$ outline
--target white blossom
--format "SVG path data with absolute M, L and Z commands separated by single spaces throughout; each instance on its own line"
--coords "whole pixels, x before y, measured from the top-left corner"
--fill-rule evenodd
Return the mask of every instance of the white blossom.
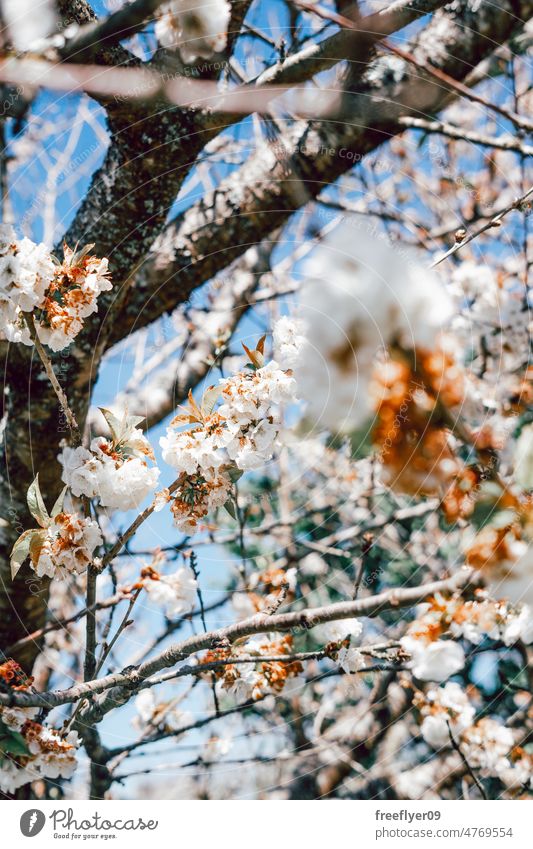
M 509 767 L 508 755 L 514 744 L 514 739 L 511 730 L 502 725 L 494 719 L 487 717 L 479 720 L 476 724 L 465 731 L 462 740 L 462 750 L 471 767 L 480 769 L 483 776 L 497 776 Z
M 93 559 L 93 554 L 96 548 L 102 544 L 103 540 L 98 524 L 90 518 L 83 518 L 76 514 L 60 513 L 53 520 L 48 528 L 36 562 L 31 565 L 38 577 L 47 576 L 51 578 L 58 578 L 65 577 L 68 573 L 83 574 Z
M 430 642 L 407 635 L 400 640 L 402 648 L 412 656 L 412 671 L 417 679 L 428 681 L 442 682 L 462 669 L 465 664 L 465 654 L 463 648 L 453 640 L 437 640 Z
M 54 0 L 39 0 L 38 10 L 33 0 L 2 0 L 2 18 L 9 31 L 9 36 L 15 49 L 19 51 L 25 51 L 39 48 L 44 39 L 54 33 L 57 25 L 57 12 Z
M 507 623 L 503 631 L 502 641 L 507 645 L 511 645 L 519 641 L 523 642 L 526 646 L 533 642 L 533 611 L 529 605 L 524 605 L 517 613 L 508 617 Z
M 274 356 L 277 362 L 284 368 L 291 368 L 295 366 L 300 359 L 306 342 L 306 338 L 303 334 L 303 325 L 301 321 L 287 316 L 283 316 L 275 322 L 273 329 L 273 334 Z
M 355 617 L 348 619 L 340 619 L 318 625 L 313 630 L 317 640 L 326 644 L 332 642 L 338 642 L 343 640 L 348 637 L 355 640 L 361 636 L 363 628 L 361 621 Z
M 296 384 L 290 373 L 280 368 L 276 360 L 264 364 L 264 336 L 255 351 L 244 348 L 252 361 L 251 368 L 219 381 L 218 387 L 209 387 L 199 405 L 189 392 L 189 410 L 176 416 L 160 441 L 164 460 L 180 473 L 179 486 L 175 492 L 171 508 L 177 527 L 186 533 L 192 533 L 196 530 L 198 522 L 219 507 L 230 504 L 234 482 L 242 471 L 260 468 L 272 457 L 279 434 L 279 406 L 294 401 Z M 178 432 L 176 425 L 188 425 L 189 429 Z
M 426 703 L 422 708 L 422 713 L 424 717 L 421 727 L 421 732 L 424 739 L 432 748 L 439 749 L 450 745 L 450 731 L 456 740 L 466 728 L 470 727 L 474 719 L 475 711 L 463 689 L 456 682 L 449 682 L 444 686 L 429 691 L 426 695 Z
M 97 309 L 97 299 L 100 293 L 111 288 L 108 272 L 108 259 L 87 255 L 91 245 L 77 253 L 64 246 L 64 262 L 55 264 L 45 244 L 37 244 L 26 238 L 18 240 L 11 226 L 0 225 L 0 335 L 11 341 L 32 345 L 30 334 L 23 317 L 22 312 L 32 313 L 35 321 L 36 331 L 41 341 L 55 351 L 61 350 L 70 344 L 83 327 L 83 321 Z
M 191 611 L 195 605 L 197 590 L 197 583 L 192 570 L 189 566 L 182 566 L 172 575 L 151 575 L 144 580 L 144 587 L 152 602 L 163 610 L 166 616 L 171 618 L 183 615 Z
M 434 347 L 436 333 L 451 316 L 451 303 L 435 275 L 413 259 L 405 258 L 400 249 L 379 240 L 373 240 L 357 229 L 352 218 L 345 218 L 312 252 L 303 269 L 304 280 L 301 289 L 301 315 L 305 319 L 308 342 L 296 371 L 299 390 L 307 406 L 307 416 L 311 424 L 337 432 L 350 431 L 364 424 L 372 412 L 369 394 L 369 382 L 378 351 L 394 343 L 406 349 Z
M 338 652 L 337 661 L 339 667 L 344 671 L 348 673 L 355 673 L 362 669 L 365 665 L 365 658 L 357 648 L 350 646 L 348 647 L 342 646 Z
M 149 444 L 140 431 L 134 431 L 131 437 L 132 441 L 122 443 L 119 450 L 115 450 L 111 442 L 103 437 L 97 437 L 92 440 L 90 450 L 83 447 L 72 448 L 66 445 L 60 457 L 63 468 L 62 479 L 76 497 L 84 496 L 99 499 L 102 506 L 111 509 L 127 510 L 137 508 L 149 492 L 155 489 L 159 475 L 158 467 L 150 467 L 142 455 L 151 452 Z M 136 456 L 139 452 L 139 443 L 142 449 L 141 456 Z
M 227 33 L 230 17 L 230 7 L 226 0 L 174 0 L 161 6 L 160 15 L 156 21 L 155 32 L 157 39 L 162 46 L 169 49 L 179 49 L 182 60 L 189 64 L 200 58 L 207 58 L 222 51 L 226 45 Z
M 516 443 L 514 456 L 515 478 L 518 484 L 525 489 L 533 489 L 533 424 L 524 426 Z
M 328 572 L 328 565 L 324 558 L 315 552 L 312 552 L 307 555 L 300 561 L 299 570 L 302 575 L 312 577 L 324 575 Z
M 35 720 L 39 712 L 37 708 L 23 708 L 7 706 L 0 706 L 0 721 L 2 728 L 0 743 L 0 792 L 13 793 L 20 787 L 39 778 L 70 778 L 76 767 L 76 750 L 78 746 L 77 733 L 72 731 L 63 736 L 52 727 L 44 726 Z M 9 660 L 0 665 L 0 680 L 4 687 L 12 687 L 19 691 L 28 691 L 32 681 L 26 677 L 16 662 Z

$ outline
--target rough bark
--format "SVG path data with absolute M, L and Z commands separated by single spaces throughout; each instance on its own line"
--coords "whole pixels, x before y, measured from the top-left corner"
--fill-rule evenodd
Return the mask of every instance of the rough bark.
M 276 145 L 278 150 L 284 146 L 289 153 L 286 157 L 277 156 L 266 141 L 243 167 L 169 225 L 155 252 L 145 261 L 112 338 L 113 342 L 150 323 L 188 297 L 200 280 L 208 280 L 240 255 L 257 240 L 257 233 L 266 234 L 285 223 L 293 212 L 353 167 L 354 161 L 346 152 L 363 157 L 404 130 L 399 120 L 403 116 L 432 117 L 456 96 L 440 83 L 403 63 L 394 58 L 394 75 L 387 59 L 378 60 L 373 66 L 372 80 L 346 101 L 353 120 L 302 122 L 289 128 Z M 428 62 L 459 81 L 465 79 L 475 66 L 497 46 L 517 32 L 533 12 L 532 2 L 490 4 L 484 3 L 474 12 L 470 3 L 456 2 L 435 14 L 416 42 L 413 52 L 418 60 Z

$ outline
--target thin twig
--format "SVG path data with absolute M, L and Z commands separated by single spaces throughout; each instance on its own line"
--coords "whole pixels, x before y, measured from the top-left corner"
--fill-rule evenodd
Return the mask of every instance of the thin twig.
M 51 362 L 38 336 L 32 312 L 23 313 L 24 319 L 29 331 L 30 337 L 45 369 L 47 375 L 59 401 L 61 408 L 64 413 L 71 432 L 72 442 L 75 447 L 81 445 L 81 433 L 76 418 L 69 405 L 67 397 L 60 384 L 56 376 Z
M 483 785 L 476 775 L 473 769 L 469 763 L 459 744 L 455 739 L 452 732 L 449 721 L 447 722 L 448 731 L 452 747 L 459 755 L 464 765 L 466 770 L 471 777 L 482 796 L 484 800 L 488 800 L 487 794 Z
M 101 670 L 106 660 L 123 631 L 131 624 L 130 615 L 135 604 L 143 588 L 144 587 L 138 587 L 135 591 L 130 599 L 126 612 L 118 628 L 109 644 L 103 648 L 102 653 L 95 671 L 95 676 L 97 676 Z
M 527 192 L 502 209 L 487 222 L 475 231 L 459 242 L 455 244 L 441 257 L 437 260 L 433 262 L 430 268 L 436 267 L 446 259 L 458 252 L 460 249 L 488 230 L 499 227 L 503 218 L 509 213 L 520 208 L 533 193 L 533 186 Z

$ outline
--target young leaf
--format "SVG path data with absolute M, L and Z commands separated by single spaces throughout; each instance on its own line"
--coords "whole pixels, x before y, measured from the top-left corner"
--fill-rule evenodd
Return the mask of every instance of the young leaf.
M 188 400 L 193 414 L 197 416 L 197 421 L 202 421 L 203 419 L 202 413 L 195 400 L 192 393 L 192 389 L 189 389 L 188 396 Z
M 243 343 L 241 343 L 253 367 L 256 369 L 263 367 L 264 363 L 264 356 L 262 352 L 259 347 L 259 345 L 264 346 L 264 338 L 263 336 L 258 344 L 258 348 L 252 351 Z
M 179 414 L 172 419 L 169 426 L 174 426 L 184 424 L 190 424 L 197 423 L 197 418 L 189 413 Z
M 68 263 L 72 268 L 80 264 L 84 258 L 90 255 L 91 251 L 94 247 L 94 243 L 90 243 L 92 244 L 87 244 L 78 251 L 70 252 Z
M 51 518 L 54 518 L 62 512 L 63 512 L 63 508 L 65 496 L 68 488 L 69 487 L 65 486 L 56 500 L 53 506 L 51 513 Z
M 36 565 L 39 559 L 47 534 L 47 530 L 35 530 L 30 540 L 30 545 L 29 552 L 32 563 Z
M 99 408 L 103 415 L 110 430 L 113 442 L 119 442 L 121 438 L 121 434 L 123 423 L 113 412 L 105 408 L 101 407 Z
M 26 531 L 18 538 L 13 547 L 10 559 L 12 581 L 16 576 L 16 575 L 25 561 L 29 556 L 31 541 L 32 537 L 35 532 L 35 529 L 31 529 Z
M 230 516 L 235 520 L 237 520 L 237 517 L 234 502 L 230 499 L 228 499 L 223 506 Z
M 232 466 L 227 469 L 227 473 L 232 483 L 236 483 L 240 479 L 244 472 L 240 469 L 235 466 Z
M 35 479 L 30 486 L 27 493 L 27 503 L 31 514 L 42 527 L 47 527 L 50 523 L 50 517 L 46 509 L 40 490 L 38 477 L 38 473 Z
M 209 416 L 212 412 L 217 401 L 222 391 L 222 386 L 210 386 L 203 394 L 201 405 L 201 410 L 204 416 Z

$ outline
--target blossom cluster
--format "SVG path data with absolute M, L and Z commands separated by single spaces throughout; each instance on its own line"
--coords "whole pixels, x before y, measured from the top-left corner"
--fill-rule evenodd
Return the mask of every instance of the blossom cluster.
M 513 602 L 533 605 L 533 584 L 531 573 L 533 562 L 533 500 L 530 495 L 519 497 L 508 489 L 502 494 L 498 493 L 498 498 L 490 520 L 474 536 L 466 534 L 465 547 L 465 558 L 467 563 L 482 572 L 487 579 L 491 593 L 497 597 L 503 595 Z
M 452 302 L 436 277 L 410 257 L 405 257 L 392 246 L 381 243 L 378 248 L 369 240 L 359 239 L 354 232 L 354 222 L 348 217 L 325 237 L 311 254 L 303 269 L 304 279 L 300 296 L 302 316 L 305 322 L 308 344 L 296 376 L 311 424 L 335 432 L 350 432 L 364 425 L 374 413 L 370 383 L 378 353 L 390 347 L 399 347 L 406 351 L 433 350 L 436 336 L 451 314 Z
M 496 777 L 503 781 L 506 785 L 519 787 L 529 783 L 533 774 L 530 756 L 521 747 L 515 747 L 513 732 L 494 718 L 486 716 L 475 721 L 476 711 L 467 694 L 460 685 L 454 682 L 448 682 L 444 687 L 432 688 L 425 693 L 417 692 L 413 703 L 418 710 L 422 721 L 420 729 L 423 738 L 433 749 L 438 750 L 448 747 L 453 744 L 459 748 L 469 767 L 478 770 L 483 778 Z
M 0 706 L 0 790 L 4 793 L 13 793 L 20 787 L 39 778 L 70 778 L 76 767 L 76 751 L 78 744 L 76 731 L 63 736 L 53 728 L 45 726 L 34 720 L 40 709 Z M 7 689 L 13 692 L 27 692 L 31 690 L 32 679 L 26 677 L 18 664 L 12 660 L 8 660 L 0 665 L 0 680 Z
M 268 694 L 281 694 L 288 679 L 297 677 L 303 670 L 302 664 L 297 660 L 289 659 L 293 649 L 293 639 L 290 635 L 279 638 L 269 636 L 250 639 L 244 644 L 210 650 L 202 657 L 202 663 L 224 662 L 221 666 L 214 668 L 214 674 L 222 688 L 239 701 L 257 700 Z M 267 658 L 282 657 L 287 654 L 287 660 L 262 661 L 261 657 Z M 241 659 L 249 662 L 234 663 L 230 661 Z
M 17 241 L 14 229 L 7 225 L 0 226 L 0 334 L 9 341 L 32 345 L 30 332 L 24 318 L 24 313 L 31 313 L 34 319 L 38 338 L 55 352 L 68 346 L 81 330 L 85 319 L 97 310 L 97 298 L 101 292 L 111 289 L 112 285 L 109 279 L 108 260 L 90 254 L 93 245 L 88 245 L 80 251 L 73 251 L 65 245 L 63 263 L 54 259 L 43 244 L 36 244 L 26 237 Z
M 533 612 L 528 605 L 518 606 L 492 600 L 479 592 L 480 599 L 465 601 L 458 596 L 447 599 L 438 595 L 425 604 L 416 620 L 412 622 L 401 642 L 402 648 L 411 656 L 413 674 L 420 680 L 442 682 L 462 669 L 465 664 L 465 651 L 457 641 L 462 638 L 473 644 L 479 644 L 483 638 L 501 641 L 506 645 L 512 645 L 520 641 L 525 644 L 533 643 Z
M 196 0 L 173 0 L 161 6 L 155 26 L 155 34 L 161 46 L 170 49 L 179 49 L 180 56 L 185 63 L 189 64 L 200 58 L 207 58 L 222 51 L 226 45 L 227 33 L 231 11 L 229 3 L 225 0 L 210 0 L 199 4 Z
M 454 485 L 463 465 L 457 458 L 446 418 L 447 411 L 459 405 L 463 397 L 462 373 L 452 354 L 442 346 L 430 351 L 417 351 L 416 361 L 410 361 L 397 351 L 391 359 L 380 364 L 374 371 L 374 381 L 371 389 L 376 399 L 376 419 L 373 431 L 373 439 L 379 451 L 383 479 L 393 490 L 408 494 L 432 496 L 446 494 Z
M 65 446 L 60 457 L 63 468 L 62 479 L 76 497 L 98 498 L 101 505 L 111 510 L 129 510 L 137 507 L 147 494 L 155 489 L 159 475 L 159 468 L 148 465 L 146 458 L 155 459 L 151 447 L 141 430 L 135 426 L 141 422 L 143 417 L 130 417 L 125 415 L 120 422 L 108 410 L 102 410 L 108 422 L 111 432 L 111 439 L 96 437 L 91 441 L 89 450 L 82 446 L 75 448 Z
M 207 389 L 199 406 L 189 392 L 189 407 L 186 412 L 175 417 L 160 443 L 164 460 L 179 472 L 179 484 L 171 507 L 177 526 L 188 533 L 194 531 L 199 520 L 229 501 L 233 485 L 243 471 L 259 468 L 271 458 L 280 430 L 277 408 L 295 400 L 296 383 L 290 371 L 281 368 L 275 360 L 264 364 L 264 336 L 253 351 L 244 346 L 250 360 L 249 368 L 230 377 L 221 379 L 218 385 Z M 177 431 L 175 425 L 188 425 L 186 430 Z
M 69 574 L 82 574 L 93 559 L 95 550 L 104 542 L 98 523 L 88 517 L 84 518 L 76 512 L 67 512 L 64 508 L 65 490 L 61 493 L 49 515 L 43 500 L 37 477 L 28 490 L 27 500 L 30 512 L 41 527 L 24 531 L 16 542 L 11 553 L 11 570 L 13 578 L 28 557 L 31 567 L 38 577 L 64 578 Z

